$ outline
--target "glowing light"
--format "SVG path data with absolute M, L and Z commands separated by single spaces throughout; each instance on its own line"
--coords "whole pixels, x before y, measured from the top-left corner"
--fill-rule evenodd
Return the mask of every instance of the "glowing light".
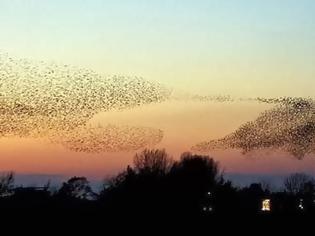
M 213 207 L 211 206 L 203 206 L 202 210 L 205 212 L 212 212 L 213 211 Z
M 261 210 L 267 212 L 271 211 L 271 203 L 270 199 L 264 199 L 262 202 L 262 206 Z
M 298 208 L 301 210 L 304 210 L 303 199 L 300 199 L 299 202 Z

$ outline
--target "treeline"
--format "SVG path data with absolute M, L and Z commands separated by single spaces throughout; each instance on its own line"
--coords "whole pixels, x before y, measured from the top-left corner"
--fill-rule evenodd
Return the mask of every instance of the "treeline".
M 224 215 L 246 215 L 250 216 L 265 215 L 301 215 L 315 215 L 315 182 L 312 177 L 301 173 L 292 174 L 285 179 L 282 191 L 272 192 L 267 183 L 254 183 L 247 187 L 241 188 L 233 186 L 232 182 L 225 179 L 224 174 L 217 161 L 207 156 L 184 153 L 178 161 L 174 161 L 165 150 L 145 150 L 135 155 L 133 166 L 129 166 L 119 174 L 111 179 L 104 182 L 102 190 L 98 193 L 93 192 L 88 180 L 84 177 L 72 177 L 57 190 L 53 191 L 49 184 L 40 188 L 32 187 L 14 187 L 14 173 L 3 174 L 0 178 L 0 209 L 38 209 L 48 211 L 65 210 L 76 210 L 88 212 L 96 212 L 109 216 L 132 216 L 137 215 L 148 216 L 156 215 L 190 217 L 208 217 Z

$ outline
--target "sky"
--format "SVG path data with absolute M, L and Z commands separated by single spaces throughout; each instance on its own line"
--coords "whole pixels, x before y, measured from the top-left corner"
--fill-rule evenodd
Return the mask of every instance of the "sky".
M 311 0 L 167 0 L 66 0 L 0 0 L 0 50 L 18 58 L 25 58 L 73 65 L 94 70 L 99 74 L 138 76 L 161 83 L 178 91 L 206 95 L 229 95 L 237 97 L 268 97 L 291 96 L 314 97 L 313 90 L 315 83 L 315 2 Z M 239 104 L 196 104 L 180 102 L 154 105 L 129 111 L 100 114 L 94 118 L 99 122 L 109 122 L 150 126 L 163 129 L 166 135 L 159 146 L 167 148 L 176 157 L 194 144 L 205 139 L 222 137 L 235 129 L 244 122 L 254 119 L 261 112 L 265 110 L 267 105 Z M 58 175 L 80 174 L 100 178 L 118 171 L 131 162 L 132 153 L 114 153 L 95 155 L 70 152 L 37 140 L 13 139 L 0 139 L 0 170 L 15 170 L 22 173 Z M 269 174 L 297 171 L 314 172 L 315 164 L 311 157 L 299 162 L 290 157 L 268 158 L 245 158 L 239 154 L 217 153 L 219 160 L 230 172 Z
M 135 75 L 162 82 L 186 90 L 190 88 L 199 93 L 217 93 L 237 95 L 247 95 L 276 96 L 283 95 L 312 96 L 315 55 L 315 23 L 314 19 L 315 3 L 311 0 L 200 0 L 196 1 L 188 0 L 127 0 L 104 1 L 98 0 L 87 1 L 81 0 L 56 1 L 42 0 L 2 0 L 0 4 L 1 49 L 19 56 L 73 64 L 93 69 L 101 73 Z

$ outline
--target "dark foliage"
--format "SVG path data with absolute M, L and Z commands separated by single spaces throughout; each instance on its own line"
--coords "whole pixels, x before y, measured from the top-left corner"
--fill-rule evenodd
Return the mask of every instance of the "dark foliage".
M 73 177 L 63 183 L 58 191 L 51 192 L 49 184 L 41 188 L 31 187 L 14 187 L 14 173 L 3 174 L 0 178 L 0 207 L 1 211 L 16 209 L 27 209 L 31 212 L 51 213 L 56 212 L 63 212 L 63 216 L 70 214 L 77 216 L 85 216 L 99 214 L 103 217 L 115 219 L 152 219 L 157 217 L 161 220 L 172 219 L 200 219 L 205 221 L 230 217 L 234 219 L 244 216 L 251 218 L 270 218 L 288 216 L 315 216 L 315 184 L 312 178 L 304 174 L 293 174 L 284 181 L 285 191 L 272 192 L 266 183 L 253 183 L 247 187 L 237 189 L 231 182 L 224 179 L 224 174 L 218 163 L 208 156 L 196 155 L 189 153 L 184 153 L 178 161 L 174 161 L 164 150 L 145 150 L 134 157 L 134 166 L 129 166 L 122 172 L 105 183 L 103 188 L 99 194 L 94 193 L 86 177 Z M 270 200 L 271 211 L 262 211 L 262 202 L 266 199 Z

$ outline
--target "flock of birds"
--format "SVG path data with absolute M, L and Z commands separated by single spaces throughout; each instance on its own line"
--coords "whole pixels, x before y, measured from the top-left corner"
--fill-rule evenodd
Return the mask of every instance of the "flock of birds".
M 135 150 L 148 145 L 153 145 L 161 141 L 164 133 L 160 130 L 144 127 L 135 127 L 108 125 L 104 127 L 98 126 L 91 126 L 89 122 L 95 114 L 112 110 L 130 109 L 145 104 L 164 101 L 170 96 L 170 91 L 157 83 L 150 82 L 140 78 L 133 78 L 117 76 L 102 76 L 90 70 L 82 69 L 66 65 L 49 64 L 44 62 L 36 62 L 24 59 L 16 60 L 5 54 L 0 54 L 0 137 L 16 137 L 46 138 L 55 143 L 59 143 L 72 150 L 88 152 L 125 151 Z
M 73 151 L 93 153 L 127 151 L 135 150 L 159 143 L 163 137 L 163 130 L 146 127 L 140 127 L 124 126 L 109 124 L 105 126 L 93 126 L 88 122 L 98 113 L 112 110 L 131 109 L 142 105 L 170 100 L 174 98 L 171 90 L 159 84 L 136 77 L 104 76 L 90 70 L 78 68 L 72 66 L 41 62 L 36 62 L 25 59 L 14 59 L 6 54 L 0 54 L 0 137 L 20 137 L 45 138 L 54 143 L 59 144 Z M 273 108 L 260 114 L 256 120 L 244 124 L 234 132 L 220 139 L 207 141 L 195 145 L 192 149 L 196 151 L 207 152 L 217 149 L 241 149 L 244 153 L 256 150 L 268 148 L 280 149 L 290 153 L 298 158 L 303 158 L 306 154 L 315 153 L 315 101 L 310 98 L 270 98 L 235 99 L 228 96 L 208 96 L 190 95 L 188 100 L 204 102 L 214 101 L 219 102 L 250 101 L 274 104 Z
M 234 132 L 220 139 L 200 143 L 194 146 L 193 150 L 204 152 L 208 152 L 217 149 L 240 149 L 245 153 L 255 150 L 266 149 L 278 149 L 290 153 L 297 158 L 301 159 L 307 154 L 315 153 L 315 101 L 310 98 L 285 98 L 271 99 L 257 98 L 255 101 L 275 104 L 275 107 L 260 114 L 256 120 L 245 123 Z

